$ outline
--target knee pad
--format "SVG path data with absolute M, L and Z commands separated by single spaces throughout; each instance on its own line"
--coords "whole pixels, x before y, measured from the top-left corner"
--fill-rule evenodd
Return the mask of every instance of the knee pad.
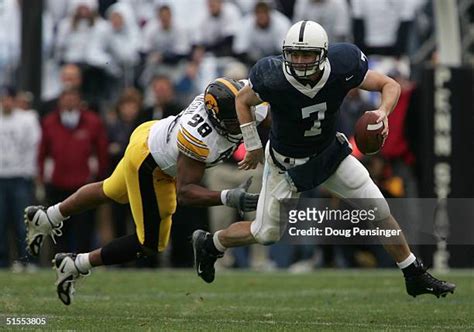
M 376 214 L 375 221 L 380 221 L 385 219 L 389 217 L 391 213 L 390 208 L 386 200 L 382 194 L 380 190 L 372 181 L 368 181 L 360 190 L 364 193 L 364 197 L 369 197 L 362 200 L 366 201 L 369 209 L 373 208 L 377 208 Z
M 269 227 L 265 228 L 263 227 L 256 231 L 255 232 L 252 226 L 251 231 L 251 232 L 255 239 L 259 244 L 266 245 L 270 245 L 276 243 L 280 238 L 280 231 L 279 227 Z
M 346 185 L 352 190 L 359 190 L 361 189 L 369 183 L 372 182 L 368 170 L 363 167 L 359 167 L 361 168 L 354 169 L 351 171 L 355 173 L 353 173 L 345 179 Z
M 377 209 L 376 217 L 376 221 L 380 221 L 385 219 L 389 217 L 391 213 L 390 210 L 389 206 L 386 200 L 384 199 L 377 199 L 376 205 Z

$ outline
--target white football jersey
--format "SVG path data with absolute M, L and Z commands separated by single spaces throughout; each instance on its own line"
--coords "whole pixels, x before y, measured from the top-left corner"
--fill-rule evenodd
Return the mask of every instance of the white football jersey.
M 162 171 L 171 176 L 175 177 L 177 172 L 177 163 L 178 153 L 180 152 L 193 159 L 205 163 L 207 167 L 211 167 L 224 160 L 230 157 L 237 148 L 242 138 L 242 134 L 233 135 L 228 138 L 221 135 L 216 131 L 208 117 L 205 106 L 204 95 L 202 94 L 195 98 L 188 108 L 176 116 L 171 116 L 159 121 L 152 126 L 148 140 L 148 147 L 155 161 Z M 267 103 L 263 103 L 255 107 L 255 118 L 258 125 L 261 122 L 266 118 L 269 107 Z

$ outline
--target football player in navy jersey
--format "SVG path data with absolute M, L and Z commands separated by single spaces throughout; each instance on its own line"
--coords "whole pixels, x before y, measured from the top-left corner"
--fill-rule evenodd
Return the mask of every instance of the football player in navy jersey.
M 300 192 L 321 186 L 335 195 L 355 203 L 362 208 L 376 207 L 376 222 L 391 230 L 399 230 L 398 224 L 391 215 L 388 204 L 362 164 L 351 153 L 351 148 L 344 135 L 336 132 L 335 126 L 340 106 L 348 91 L 354 88 L 381 92 L 381 102 L 379 108 L 371 112 L 377 115 L 377 123 L 383 123 L 384 127 L 382 134 L 384 138 L 388 135 L 388 122 L 387 117 L 396 105 L 400 94 L 400 86 L 389 77 L 368 69 L 367 58 L 355 45 L 346 43 L 328 44 L 327 34 L 319 24 L 311 21 L 300 21 L 290 28 L 284 40 L 282 55 L 263 58 L 252 67 L 249 76 L 250 84 L 239 91 L 236 100 L 236 108 L 247 152 L 245 158 L 240 163 L 240 168 L 246 170 L 255 168 L 259 162 L 266 161 L 256 218 L 253 222 L 239 222 L 213 234 L 198 230 L 193 235 L 196 268 L 199 276 L 207 282 L 213 282 L 215 273 L 214 262 L 223 255 L 226 248 L 257 243 L 266 245 L 274 243 L 280 239 L 280 203 L 283 198 L 299 198 Z M 438 297 L 454 291 L 456 285 L 433 278 L 410 250 L 401 232 L 395 242 L 389 243 L 382 241 L 385 248 L 403 272 L 408 294 L 414 296 L 429 293 Z M 256 124 L 250 107 L 263 102 L 270 103 L 272 123 L 269 141 L 264 151 L 256 129 Z

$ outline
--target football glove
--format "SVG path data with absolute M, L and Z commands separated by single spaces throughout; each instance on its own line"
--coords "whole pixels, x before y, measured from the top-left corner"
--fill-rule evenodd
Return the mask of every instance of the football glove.
M 252 182 L 252 177 L 249 177 L 247 180 L 236 188 L 223 191 L 223 204 L 230 207 L 236 208 L 241 218 L 243 217 L 244 212 L 248 212 L 256 210 L 259 194 L 251 193 L 247 192 Z

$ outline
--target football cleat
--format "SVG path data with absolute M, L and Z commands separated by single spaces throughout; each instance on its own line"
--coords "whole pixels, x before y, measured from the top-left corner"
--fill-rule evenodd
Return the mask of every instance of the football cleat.
M 216 255 L 209 252 L 205 247 L 205 241 L 213 235 L 209 233 L 202 230 L 196 230 L 192 236 L 192 243 L 194 254 L 194 264 L 198 276 L 208 283 L 213 282 L 215 277 L 215 269 L 214 264 L 218 258 L 222 258 L 224 254 Z
M 27 232 L 26 238 L 27 246 L 27 251 L 33 256 L 38 256 L 42 245 L 47 235 L 52 237 L 53 242 L 56 243 L 55 236 L 61 237 L 62 233 L 61 229 L 63 225 L 63 222 L 55 226 L 47 215 L 46 210 L 43 206 L 27 206 L 24 211 L 24 220 Z
M 445 281 L 440 280 L 432 276 L 423 265 L 422 262 L 417 260 L 415 262 L 416 266 L 420 273 L 412 276 L 405 276 L 406 289 L 408 294 L 414 297 L 418 295 L 427 294 L 432 294 L 439 298 L 440 296 L 445 297 L 449 293 L 453 294 L 456 287 L 456 285 Z
M 75 262 L 77 255 L 72 253 L 57 253 L 52 261 L 53 267 L 56 271 L 57 278 L 55 283 L 59 299 L 66 305 L 70 305 L 72 301 L 75 291 L 75 281 L 81 277 L 90 275 L 90 271 L 84 273 L 79 270 L 76 265 Z

